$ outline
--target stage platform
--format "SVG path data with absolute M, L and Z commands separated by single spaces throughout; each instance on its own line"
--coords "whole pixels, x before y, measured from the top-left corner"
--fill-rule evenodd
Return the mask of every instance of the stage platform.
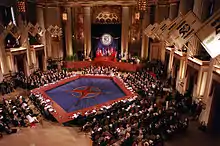
M 76 69 L 80 69 L 88 67 L 92 65 L 101 66 L 107 66 L 116 67 L 121 71 L 131 71 L 133 72 L 141 69 L 142 67 L 142 65 L 140 64 L 134 64 L 122 62 L 120 62 L 109 60 L 109 58 L 99 58 L 101 59 L 96 59 L 93 61 L 78 61 L 72 62 L 74 61 L 68 61 L 64 62 L 64 67 L 67 68 Z
M 49 99 L 52 101 L 52 105 L 56 112 L 50 112 L 59 123 L 64 123 L 73 120 L 73 115 L 79 113 L 83 114 L 84 116 L 86 112 L 100 109 L 101 107 L 110 105 L 115 102 L 125 99 L 127 99 L 136 95 L 126 88 L 119 78 L 115 77 L 107 76 L 103 76 L 81 75 L 76 75 L 76 76 L 66 79 L 60 81 L 54 84 L 50 84 L 50 85 L 32 90 L 32 93 L 41 93 L 45 99 Z

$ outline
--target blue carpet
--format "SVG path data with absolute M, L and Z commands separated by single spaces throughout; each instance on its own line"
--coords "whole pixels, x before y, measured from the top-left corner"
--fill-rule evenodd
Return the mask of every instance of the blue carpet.
M 72 112 L 97 105 L 98 104 L 102 104 L 108 102 L 108 101 L 117 99 L 122 97 L 126 95 L 125 94 L 111 79 L 93 78 L 80 78 L 78 79 L 73 81 L 57 87 L 50 90 L 46 91 L 46 94 L 49 96 L 67 112 Z

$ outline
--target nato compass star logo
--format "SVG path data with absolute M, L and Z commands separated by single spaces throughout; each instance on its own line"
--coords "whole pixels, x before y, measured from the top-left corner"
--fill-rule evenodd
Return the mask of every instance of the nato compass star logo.
M 78 87 L 74 89 L 71 91 L 69 92 L 73 93 L 71 94 L 77 98 L 81 99 L 86 98 L 93 98 L 101 94 L 102 92 L 98 87 L 90 86 L 80 86 L 82 87 Z
M 66 91 L 72 94 L 72 96 L 78 98 L 78 100 L 75 105 L 75 106 L 79 106 L 80 105 L 82 100 L 86 100 L 87 99 L 91 102 L 93 102 L 98 103 L 95 98 L 96 97 L 102 94 L 102 95 L 105 94 L 105 95 L 108 94 L 112 94 L 109 92 L 101 92 L 103 91 L 99 88 L 94 86 L 82 86 L 78 87 L 73 89 L 74 90 Z

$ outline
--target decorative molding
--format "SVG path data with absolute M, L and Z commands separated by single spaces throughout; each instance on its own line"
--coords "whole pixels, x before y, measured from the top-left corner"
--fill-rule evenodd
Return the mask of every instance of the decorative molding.
M 108 6 L 104 5 L 106 6 L 98 6 L 92 7 L 92 22 L 95 23 L 102 23 L 106 24 L 111 23 L 121 23 L 121 6 Z

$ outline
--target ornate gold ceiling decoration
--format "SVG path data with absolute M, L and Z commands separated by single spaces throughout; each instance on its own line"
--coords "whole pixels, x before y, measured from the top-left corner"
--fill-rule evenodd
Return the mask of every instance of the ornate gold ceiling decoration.
M 108 24 L 117 24 L 121 22 L 121 6 L 108 6 L 104 5 L 106 6 L 100 6 L 92 7 L 92 21 L 93 23 Z
M 54 6 L 54 5 L 56 6 L 57 5 L 70 7 L 77 6 L 89 6 L 106 5 L 134 5 L 136 4 L 136 0 L 36 0 L 37 3 L 41 5 Z
M 96 15 L 96 23 L 108 24 L 112 23 L 113 24 L 119 23 L 119 19 L 116 13 L 108 12 L 109 11 L 105 11 L 100 13 L 99 13 L 97 17 Z

